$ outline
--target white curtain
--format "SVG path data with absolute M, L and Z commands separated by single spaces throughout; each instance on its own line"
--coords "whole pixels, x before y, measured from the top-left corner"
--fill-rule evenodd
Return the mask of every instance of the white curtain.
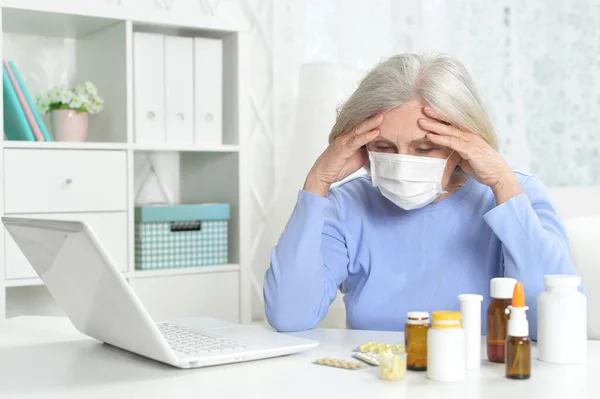
M 360 69 L 369 69 L 381 59 L 396 53 L 409 52 L 442 51 L 456 55 L 471 72 L 483 96 L 500 139 L 502 153 L 513 168 L 538 175 L 548 186 L 600 185 L 600 28 L 600 0 L 526 0 L 306 0 L 287 13 L 276 13 L 276 39 L 283 43 L 275 57 L 276 66 L 284 57 L 288 60 L 285 68 L 276 69 L 275 84 L 287 87 L 287 93 L 298 93 L 298 72 L 302 64 L 312 62 L 329 62 Z M 291 97 L 287 98 L 287 112 L 278 113 L 276 118 L 281 126 L 289 126 L 281 140 L 290 140 L 294 133 Z M 282 30 L 287 33 L 284 38 L 277 34 Z M 284 156 L 291 163 L 295 157 Z M 290 66 L 289 59 L 296 61 Z

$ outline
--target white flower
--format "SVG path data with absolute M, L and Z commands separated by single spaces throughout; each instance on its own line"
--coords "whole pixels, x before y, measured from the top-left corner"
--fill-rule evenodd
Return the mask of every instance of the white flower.
M 92 103 L 98 103 L 102 105 L 103 103 L 104 105 L 104 101 L 100 96 L 96 95 L 92 95 L 94 96 L 89 96 L 91 97 L 90 100 Z
M 47 94 L 38 94 L 36 97 L 36 104 L 40 112 L 44 113 L 44 114 L 48 112 L 50 103 L 50 100 Z
M 54 87 L 49 93 L 49 98 L 52 103 L 61 101 L 61 96 L 62 92 L 60 88 L 56 87 Z
M 69 105 L 70 108 L 73 109 L 78 109 L 84 105 L 81 95 L 74 95 Z
M 80 95 L 86 93 L 86 86 L 82 84 L 78 84 L 75 88 L 74 90 L 75 94 Z
M 91 95 L 97 95 L 97 89 L 94 84 L 88 81 L 85 84 L 86 91 Z
M 94 101 L 96 102 L 91 102 L 88 107 L 88 109 L 91 114 L 95 114 L 100 112 L 103 108 L 103 104 L 100 102 Z
M 79 96 L 81 101 L 82 101 L 82 105 L 85 110 L 89 112 L 91 107 L 92 103 L 90 96 L 86 93 Z
M 60 102 L 64 104 L 69 104 L 73 98 L 73 93 L 70 89 L 66 88 L 62 88 L 61 91 L 60 98 Z
M 38 106 L 39 111 L 44 114 L 46 114 L 49 110 L 49 104 L 42 102 L 38 102 L 37 106 Z
M 36 102 L 39 104 L 44 104 L 48 105 L 50 102 L 50 98 L 49 100 L 48 94 L 38 94 L 36 97 Z

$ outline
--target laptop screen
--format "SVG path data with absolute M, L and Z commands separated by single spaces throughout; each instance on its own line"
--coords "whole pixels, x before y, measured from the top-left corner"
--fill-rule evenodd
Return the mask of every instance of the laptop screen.
M 153 351 L 166 344 L 152 320 L 146 312 L 130 286 L 87 226 L 80 222 L 10 218 L 2 218 L 6 228 L 54 298 L 59 306 L 67 315 L 76 328 L 83 333 L 104 342 L 153 357 L 148 351 Z

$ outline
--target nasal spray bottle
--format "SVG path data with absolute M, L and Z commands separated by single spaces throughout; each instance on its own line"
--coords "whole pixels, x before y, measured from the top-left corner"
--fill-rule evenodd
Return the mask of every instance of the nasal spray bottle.
M 525 298 L 522 283 L 517 283 L 514 287 L 512 302 L 512 306 L 509 306 L 510 312 L 510 317 L 508 323 L 506 344 L 505 345 L 505 355 L 506 377 L 512 379 L 529 379 L 531 366 L 531 345 L 529 337 L 529 328 L 526 313 Z

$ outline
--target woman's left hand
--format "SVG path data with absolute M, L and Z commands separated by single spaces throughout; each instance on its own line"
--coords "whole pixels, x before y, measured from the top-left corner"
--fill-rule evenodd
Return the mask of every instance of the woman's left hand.
M 474 133 L 451 125 L 430 107 L 424 107 L 423 112 L 429 119 L 422 118 L 418 120 L 420 127 L 429 132 L 426 137 L 433 143 L 450 148 L 459 154 L 462 159 L 458 164 L 463 171 L 481 183 L 490 187 L 493 191 L 498 205 L 523 192 L 515 175 L 501 155 L 495 150 L 481 137 Z

